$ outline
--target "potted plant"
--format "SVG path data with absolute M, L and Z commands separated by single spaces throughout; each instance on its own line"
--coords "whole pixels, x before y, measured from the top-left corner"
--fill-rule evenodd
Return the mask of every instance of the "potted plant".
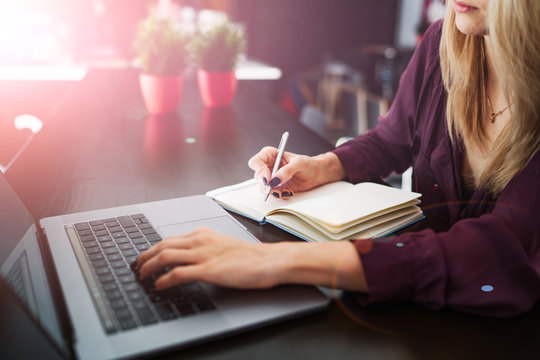
M 182 93 L 183 79 L 183 73 L 188 61 L 189 53 L 188 46 L 190 37 L 179 32 L 175 23 L 171 18 L 159 16 L 152 10 L 148 17 L 139 24 L 134 45 L 137 54 L 137 58 L 142 70 L 139 80 L 143 97 L 147 110 L 152 114 L 158 114 L 176 112 Z
M 205 105 L 209 107 L 226 106 L 230 105 L 234 97 L 237 85 L 237 81 L 234 70 L 240 56 L 244 51 L 246 42 L 243 32 L 230 22 L 225 22 L 205 31 L 199 30 L 194 36 L 191 45 L 194 59 L 198 68 L 197 75 L 200 94 Z

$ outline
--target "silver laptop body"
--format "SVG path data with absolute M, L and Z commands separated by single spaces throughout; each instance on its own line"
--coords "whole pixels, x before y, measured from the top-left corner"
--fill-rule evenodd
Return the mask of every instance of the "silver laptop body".
M 22 265 L 19 287 L 23 284 L 24 301 L 58 346 L 63 349 L 72 349 L 79 359 L 106 359 L 142 356 L 205 341 L 244 330 L 323 309 L 329 302 L 328 298 L 314 287 L 287 286 L 261 291 L 242 291 L 226 289 L 200 283 L 200 287 L 212 302 L 214 308 L 196 314 L 182 315 L 175 308 L 176 318 L 164 320 L 153 310 L 157 322 L 145 325 L 136 317 L 137 326 L 126 330 L 120 329 L 117 320 L 111 313 L 105 291 L 96 278 L 96 274 L 84 252 L 84 244 L 75 231 L 75 224 L 105 219 L 142 214 L 162 238 L 192 230 L 203 225 L 223 233 L 253 242 L 259 241 L 238 222 L 209 198 L 201 195 L 59 216 L 41 219 L 37 228 L 28 211 L 0 173 L 0 194 L 2 203 L 12 205 L 0 206 L 0 215 L 6 215 L 12 219 L 2 224 L 2 241 L 14 245 L 9 249 L 2 247 L 2 276 L 8 278 L 14 264 Z M 54 265 L 53 278 L 58 281 L 65 307 L 53 300 L 54 293 L 47 278 L 42 254 L 45 250 L 50 251 L 50 260 Z M 5 233 L 4 228 L 5 224 L 14 229 Z M 65 313 L 68 322 L 60 313 Z M 71 328 L 66 330 L 66 323 Z

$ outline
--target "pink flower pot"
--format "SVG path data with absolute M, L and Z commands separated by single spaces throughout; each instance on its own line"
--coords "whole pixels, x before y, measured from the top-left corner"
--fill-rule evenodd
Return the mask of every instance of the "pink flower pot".
M 200 94 L 204 104 L 208 107 L 228 106 L 232 103 L 237 87 L 237 80 L 234 71 L 226 72 L 209 72 L 199 69 L 197 74 Z
M 147 109 L 150 114 L 162 114 L 176 112 L 181 98 L 183 86 L 183 76 L 167 77 L 155 76 L 143 73 L 141 73 L 139 78 L 143 99 Z

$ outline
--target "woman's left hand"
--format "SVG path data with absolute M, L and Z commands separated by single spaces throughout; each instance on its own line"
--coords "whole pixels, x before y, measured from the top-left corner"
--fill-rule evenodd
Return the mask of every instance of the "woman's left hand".
M 313 243 L 300 242 L 254 243 L 248 242 L 216 232 L 208 228 L 202 227 L 187 234 L 169 237 L 140 255 L 135 266 L 140 273 L 140 279 L 144 280 L 166 268 L 172 269 L 157 278 L 155 285 L 157 290 L 163 290 L 179 284 L 200 281 L 228 288 L 255 289 L 269 288 L 281 284 L 301 284 L 329 286 L 355 291 L 368 291 L 361 261 L 353 244 L 348 241 Z
M 232 288 L 267 288 L 275 286 L 279 283 L 276 276 L 279 264 L 279 255 L 269 249 L 269 244 L 251 243 L 216 232 L 208 228 L 202 227 L 190 233 L 167 238 L 140 255 L 137 261 L 136 269 L 140 270 L 140 279 L 143 280 L 165 268 L 171 267 L 171 270 L 157 279 L 155 284 L 158 291 L 180 284 L 199 280 L 221 286 Z

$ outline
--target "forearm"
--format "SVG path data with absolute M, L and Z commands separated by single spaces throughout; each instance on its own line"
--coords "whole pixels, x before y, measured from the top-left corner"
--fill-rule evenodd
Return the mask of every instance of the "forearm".
M 314 243 L 286 242 L 275 244 L 268 244 L 271 252 L 276 255 L 277 263 L 273 264 L 271 271 L 275 271 L 278 283 L 291 283 L 317 285 L 338 288 L 345 290 L 367 292 L 367 286 L 361 262 L 354 245 L 347 241 L 328 243 Z

